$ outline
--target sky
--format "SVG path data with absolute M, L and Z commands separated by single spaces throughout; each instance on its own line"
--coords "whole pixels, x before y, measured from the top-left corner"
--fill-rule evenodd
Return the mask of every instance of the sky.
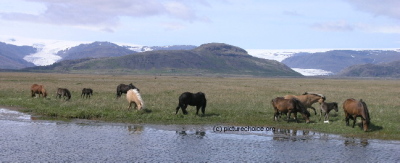
M 366 48 L 370 49 L 395 48 L 400 48 L 400 0 L 265 0 L 0 0 L 0 36 L 74 41 L 104 41 L 153 46 L 178 45 L 199 45 L 212 42 L 225 43 L 247 49 L 333 49 Z

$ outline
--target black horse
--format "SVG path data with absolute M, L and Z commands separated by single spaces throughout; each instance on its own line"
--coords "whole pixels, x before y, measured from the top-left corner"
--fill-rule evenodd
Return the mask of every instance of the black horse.
M 126 94 L 128 90 L 133 89 L 137 89 L 140 93 L 140 90 L 131 83 L 129 85 L 121 84 L 117 86 L 117 98 L 121 97 L 121 96 L 123 93 Z
M 90 100 L 90 96 L 94 95 L 93 94 L 93 90 L 90 88 L 83 88 L 82 91 L 81 98 L 87 97 L 85 98 L 89 97 Z
M 179 104 L 176 109 L 176 115 L 181 107 L 182 108 L 183 114 L 188 114 L 188 113 L 186 109 L 188 105 L 192 106 L 196 106 L 197 111 L 196 114 L 197 116 L 200 108 L 201 108 L 202 113 L 204 116 L 207 101 L 205 97 L 205 94 L 201 92 L 199 92 L 195 94 L 189 92 L 185 92 L 181 94 L 179 98 Z
M 67 97 L 66 101 L 67 99 L 68 101 L 71 97 L 71 94 L 69 90 L 65 88 L 58 88 L 56 98 L 59 97 L 60 99 L 62 95 L 63 96 L 65 100 L 65 97 Z

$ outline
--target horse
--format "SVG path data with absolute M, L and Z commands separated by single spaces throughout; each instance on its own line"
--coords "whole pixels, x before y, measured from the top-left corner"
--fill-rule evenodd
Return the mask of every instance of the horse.
M 85 98 L 83 97 L 87 98 L 88 96 L 90 100 L 90 96 L 93 95 L 93 90 L 90 88 L 83 88 L 82 91 L 81 98 Z
M 329 122 L 329 112 L 332 110 L 336 110 L 334 111 L 338 112 L 338 104 L 335 102 L 328 103 L 324 102 L 323 101 L 320 105 L 320 116 L 319 121 L 320 121 L 322 116 L 322 112 L 324 112 L 324 121 L 328 120 Z
M 137 110 L 141 110 L 144 106 L 144 103 L 138 89 L 131 89 L 129 90 L 128 90 L 126 94 L 126 98 L 129 104 L 128 110 L 129 108 L 130 110 L 132 103 L 135 103 L 135 107 Z
M 37 93 L 38 94 L 40 98 L 40 94 L 41 95 L 45 98 L 47 97 L 47 93 L 43 85 L 33 84 L 31 87 L 31 97 L 35 97 Z
M 140 90 L 131 83 L 129 85 L 121 84 L 117 86 L 117 95 L 116 93 L 117 98 L 121 97 L 121 96 L 123 93 L 126 94 L 128 90 L 133 89 L 138 89 L 136 90 L 140 92 Z
M 196 114 L 197 116 L 199 111 L 201 107 L 201 110 L 203 115 L 205 114 L 205 110 L 207 103 L 207 101 L 204 93 L 200 92 L 195 93 L 185 92 L 179 96 L 179 103 L 177 107 L 176 108 L 176 115 L 181 107 L 182 109 L 183 114 L 188 114 L 188 113 L 186 109 L 188 105 L 192 106 L 196 106 L 197 112 L 196 110 Z
M 297 114 L 297 112 L 300 112 L 303 116 L 303 117 L 306 121 L 306 123 L 309 123 L 309 120 L 310 114 L 300 101 L 297 99 L 296 98 L 286 99 L 283 97 L 278 97 L 272 100 L 271 99 L 271 104 L 275 110 L 274 119 L 276 122 L 278 119 L 278 115 L 279 117 L 281 113 L 286 113 L 287 115 L 287 122 L 289 122 L 290 117 L 291 113 L 293 113 L 295 117 L 296 122 L 298 123 Z
M 71 95 L 71 94 L 69 90 L 65 88 L 58 88 L 56 96 L 56 99 L 58 96 L 61 100 L 61 97 L 62 95 L 64 100 L 66 96 L 68 101 L 69 99 L 70 101 Z
M 321 94 L 305 92 L 301 95 L 298 96 L 294 95 L 287 95 L 283 97 L 286 99 L 288 99 L 297 98 L 306 108 L 310 108 L 314 110 L 316 116 L 316 109 L 311 105 L 314 104 L 316 102 L 322 103 L 323 102 L 327 99 L 326 98 L 325 96 Z
M 352 98 L 345 100 L 343 104 L 343 109 L 344 109 L 346 125 L 349 126 L 349 119 L 353 119 L 353 123 L 352 127 L 354 128 L 356 122 L 356 118 L 359 117 L 361 117 L 363 126 L 363 130 L 366 132 L 370 123 L 370 118 L 368 108 L 365 102 L 361 99 L 358 101 Z

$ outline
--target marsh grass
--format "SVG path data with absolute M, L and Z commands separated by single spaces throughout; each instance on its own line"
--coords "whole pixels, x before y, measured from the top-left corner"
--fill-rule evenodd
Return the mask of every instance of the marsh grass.
M 20 111 L 42 116 L 60 119 L 94 119 L 115 122 L 164 124 L 204 124 L 245 125 L 297 129 L 306 129 L 328 133 L 340 134 L 346 136 L 400 140 L 400 112 L 399 81 L 378 79 L 371 80 L 357 79 L 288 78 L 239 78 L 205 77 L 118 75 L 57 74 L 25 73 L 0 73 L 0 105 L 7 107 L 20 107 Z M 290 94 L 301 94 L 307 91 L 324 94 L 329 102 L 339 102 L 339 112 L 331 111 L 330 116 L 330 123 L 325 125 L 322 121 L 318 121 L 319 115 L 314 115 L 313 111 L 309 110 L 312 115 L 310 124 L 305 124 L 303 118 L 299 115 L 300 123 L 291 122 L 287 123 L 284 116 L 278 121 L 273 121 L 273 111 L 270 102 L 273 98 Z M 347 98 L 363 99 L 368 105 L 371 117 L 370 132 L 362 132 L 360 119 L 357 120 L 356 127 L 352 128 L 345 125 L 342 103 Z M 175 109 L 178 103 L 178 96 L 185 91 L 194 92 L 202 91 L 206 94 L 207 102 L 206 115 L 196 116 L 194 107 L 188 107 L 189 115 L 183 115 L 181 111 L 175 116 Z M 128 111 L 128 105 L 124 94 L 120 99 L 116 99 L 116 85 L 123 83 L 127 84 L 131 82 L 140 89 L 145 105 L 145 109 L 138 111 L 132 109 Z M 30 97 L 30 86 L 35 83 L 44 85 L 49 95 L 47 99 Z M 70 90 L 72 94 L 71 100 L 67 101 L 55 98 L 55 92 L 58 87 L 66 88 Z M 83 88 L 91 88 L 95 91 L 91 99 L 82 99 L 80 95 Z M 319 108 L 318 104 L 314 104 L 315 108 Z

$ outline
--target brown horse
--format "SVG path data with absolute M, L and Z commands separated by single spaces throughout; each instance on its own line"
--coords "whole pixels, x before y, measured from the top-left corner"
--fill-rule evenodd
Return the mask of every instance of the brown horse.
M 45 90 L 43 85 L 33 84 L 31 87 L 31 96 L 34 97 L 35 97 L 37 93 L 39 96 L 39 98 L 41 94 L 45 99 L 47 97 L 47 93 L 46 90 Z
M 363 130 L 366 131 L 368 130 L 369 122 L 370 124 L 370 119 L 369 112 L 367 106 L 364 101 L 363 102 L 361 98 L 359 101 L 351 98 L 344 101 L 343 106 L 344 111 L 345 115 L 346 125 L 349 126 L 349 120 L 350 118 L 353 119 L 353 125 L 352 127 L 354 128 L 356 122 L 356 118 L 359 117 L 361 117 L 363 126 Z
M 312 105 L 317 102 L 321 103 L 325 101 L 326 100 L 325 96 L 321 94 L 305 92 L 304 94 L 298 96 L 294 95 L 288 95 L 284 96 L 285 99 L 289 99 L 296 98 L 303 104 L 305 108 L 310 108 L 314 110 L 316 116 L 316 110 Z
M 129 104 L 128 110 L 129 108 L 130 110 L 132 103 L 135 103 L 135 107 L 137 110 L 141 110 L 144 106 L 144 104 L 140 94 L 138 90 L 139 89 L 131 89 L 129 90 L 128 90 L 126 94 L 127 94 L 126 97 L 127 100 Z
M 277 97 L 271 101 L 271 103 L 275 111 L 274 118 L 275 121 L 277 121 L 280 114 L 282 113 L 286 113 L 287 115 L 287 122 L 289 122 L 290 117 L 291 113 L 294 113 L 295 119 L 297 123 L 298 121 L 297 116 L 297 112 L 300 112 L 303 116 L 303 117 L 306 121 L 306 123 L 310 123 L 309 122 L 310 113 L 307 110 L 301 103 L 300 101 L 295 98 L 290 99 L 286 99 L 283 97 Z

